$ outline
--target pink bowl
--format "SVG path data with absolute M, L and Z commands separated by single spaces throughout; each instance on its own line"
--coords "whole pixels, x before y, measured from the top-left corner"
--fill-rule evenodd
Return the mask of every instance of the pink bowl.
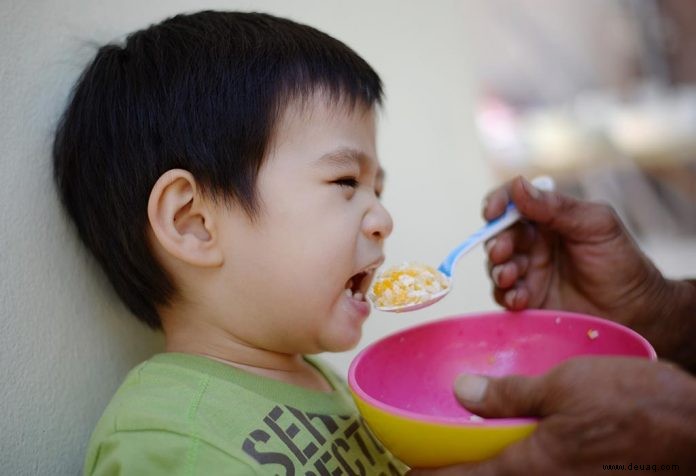
M 478 423 L 470 419 L 471 413 L 458 404 L 453 393 L 453 381 L 461 373 L 501 376 L 513 374 L 532 376 L 543 373 L 565 360 L 580 355 L 609 355 L 642 357 L 654 360 L 657 356 L 648 341 L 632 330 L 607 320 L 591 316 L 559 311 L 529 310 L 517 313 L 501 311 L 457 316 L 415 326 L 382 339 L 370 345 L 357 355 L 349 369 L 349 385 L 356 399 L 383 411 L 403 418 L 448 425 L 482 425 L 486 426 L 517 425 L 535 420 L 527 418 L 487 419 Z

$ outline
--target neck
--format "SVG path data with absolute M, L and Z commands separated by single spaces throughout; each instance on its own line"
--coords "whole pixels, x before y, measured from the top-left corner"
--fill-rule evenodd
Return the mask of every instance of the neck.
M 227 330 L 204 319 L 185 319 L 164 310 L 161 314 L 166 343 L 165 348 L 166 352 L 179 352 L 203 356 L 241 369 L 257 375 L 316 390 L 327 392 L 333 390 L 322 375 L 298 353 L 286 353 L 265 349 L 245 341 Z

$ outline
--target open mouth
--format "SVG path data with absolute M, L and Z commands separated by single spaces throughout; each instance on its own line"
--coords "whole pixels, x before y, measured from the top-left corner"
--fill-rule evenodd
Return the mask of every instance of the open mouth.
M 363 271 L 352 276 L 347 282 L 345 286 L 345 294 L 353 299 L 360 301 L 366 301 L 365 297 L 374 276 L 374 269 Z

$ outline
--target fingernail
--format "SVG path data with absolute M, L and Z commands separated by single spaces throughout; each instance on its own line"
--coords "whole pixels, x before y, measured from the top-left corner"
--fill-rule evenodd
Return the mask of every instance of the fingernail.
M 505 294 L 505 301 L 508 307 L 513 307 L 515 300 L 517 296 L 517 290 L 512 290 Z
M 461 400 L 473 403 L 478 403 L 482 401 L 486 392 L 488 384 L 488 380 L 487 378 L 475 375 L 460 375 L 455 381 L 454 388 L 457 395 Z
M 485 247 L 486 253 L 490 253 L 491 249 L 495 246 L 496 242 L 496 238 L 492 238 L 485 243 Z
M 499 281 L 500 274 L 502 273 L 503 269 L 503 265 L 497 265 L 492 268 L 491 273 L 492 278 L 494 282 L 498 285 L 500 284 Z
M 523 178 L 522 179 L 522 183 L 523 187 L 527 193 L 528 194 L 534 199 L 539 200 L 542 196 L 542 195 L 541 191 L 532 185 L 527 179 Z

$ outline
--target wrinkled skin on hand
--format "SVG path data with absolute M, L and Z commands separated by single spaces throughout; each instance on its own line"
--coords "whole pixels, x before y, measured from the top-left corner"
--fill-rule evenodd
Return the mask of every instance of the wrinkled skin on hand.
M 486 244 L 489 263 L 489 271 L 494 284 L 494 297 L 498 303 L 511 310 L 530 308 L 562 309 L 605 317 L 633 328 L 650 340 L 659 355 L 677 361 L 686 366 L 692 363 L 693 351 L 682 348 L 694 341 L 685 342 L 685 336 L 693 336 L 696 328 L 691 312 L 684 311 L 686 301 L 695 312 L 696 287 L 684 282 L 667 280 L 637 246 L 611 207 L 601 204 L 578 200 L 556 192 L 539 191 L 523 178 L 519 177 L 488 194 L 484 205 L 483 216 L 489 220 L 501 215 L 510 199 L 514 202 L 525 220 L 499 234 Z
M 490 417 L 536 416 L 541 418 L 537 428 L 529 437 L 508 447 L 499 455 L 487 461 L 434 470 L 412 470 L 411 476 L 425 476 L 588 475 L 607 475 L 603 465 L 612 464 L 656 465 L 657 474 L 696 474 L 696 381 L 689 374 L 670 364 L 631 358 L 585 357 L 567 361 L 543 376 L 530 378 L 516 377 L 487 379 L 484 392 L 474 391 L 479 401 L 472 401 L 471 380 L 462 377 L 456 388 L 459 398 L 466 407 L 478 414 Z M 679 464 L 679 471 L 660 471 L 660 465 Z M 625 474 L 619 470 L 610 474 Z M 472 385 L 480 390 L 480 385 Z

